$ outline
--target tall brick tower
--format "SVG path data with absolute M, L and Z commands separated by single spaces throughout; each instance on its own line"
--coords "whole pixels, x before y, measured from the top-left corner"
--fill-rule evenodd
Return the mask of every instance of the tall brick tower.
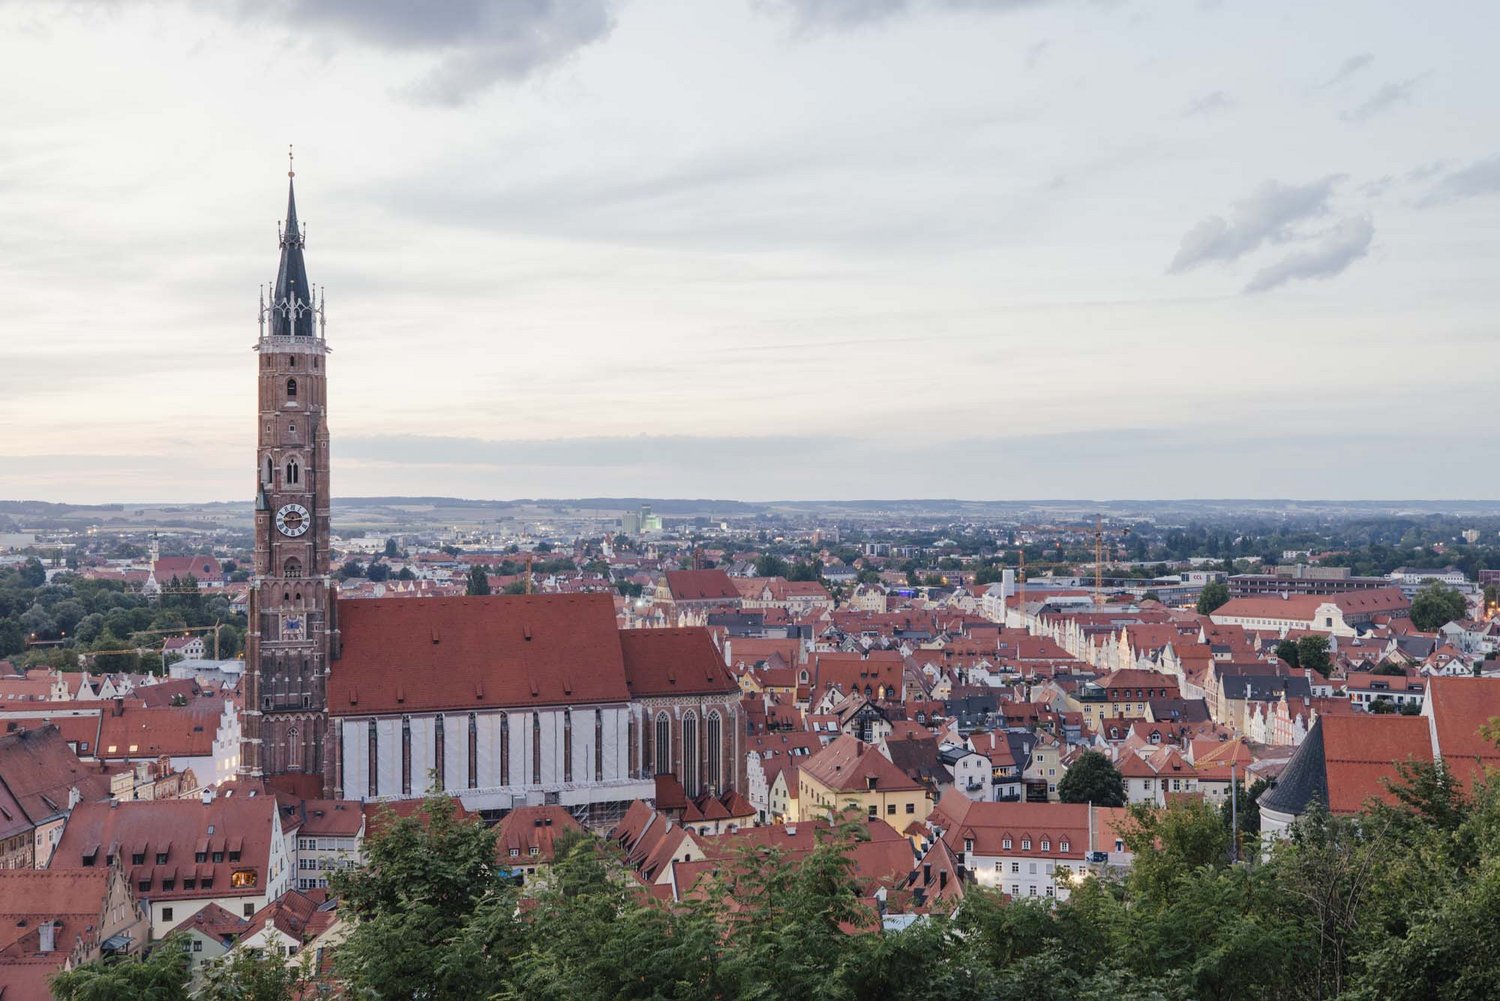
M 307 280 L 304 258 L 305 235 L 297 220 L 291 169 L 286 222 L 281 233 L 279 269 L 269 304 L 262 296 L 258 345 L 258 399 L 255 512 L 255 567 L 249 595 L 245 694 L 239 774 L 250 779 L 285 776 L 298 791 L 332 788 L 333 758 L 327 727 L 326 684 L 330 661 L 338 646 L 334 590 L 329 567 L 330 495 L 326 384 L 328 352 L 324 337 L 324 310 Z

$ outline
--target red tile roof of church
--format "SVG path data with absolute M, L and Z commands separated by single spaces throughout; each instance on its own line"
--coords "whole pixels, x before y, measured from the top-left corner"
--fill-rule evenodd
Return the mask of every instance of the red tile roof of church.
M 626 701 L 630 698 L 612 598 L 606 594 L 571 594 L 567 595 L 443 597 L 418 600 L 376 599 L 339 603 L 343 653 L 334 663 L 329 682 L 329 713 L 335 715 L 412 712 L 510 706 L 520 707 Z
M 725 694 L 738 692 L 738 684 L 704 628 L 680 628 L 676 629 L 637 629 L 620 631 L 618 635 L 623 654 L 626 685 L 632 697 L 641 698 L 693 694 Z

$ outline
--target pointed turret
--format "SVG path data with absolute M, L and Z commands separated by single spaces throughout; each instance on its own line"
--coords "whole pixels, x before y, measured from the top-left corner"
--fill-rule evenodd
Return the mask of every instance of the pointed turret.
M 280 263 L 270 306 L 270 334 L 274 336 L 314 336 L 316 330 L 311 286 L 308 282 L 303 254 L 305 239 L 297 219 L 295 202 L 294 171 L 289 171 L 289 187 L 287 215 L 280 242 Z

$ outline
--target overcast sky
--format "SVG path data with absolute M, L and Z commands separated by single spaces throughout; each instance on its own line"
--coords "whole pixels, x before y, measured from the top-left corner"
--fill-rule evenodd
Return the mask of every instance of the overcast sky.
M 242 499 L 253 491 L 255 300 L 274 272 L 291 142 L 311 280 L 327 286 L 335 493 L 516 497 L 632 494 L 745 498 L 958 497 L 1494 497 L 1500 494 L 1496 377 L 1500 353 L 1500 3 L 1209 0 L 258 0 L 0 0 L 0 497 L 76 501 Z

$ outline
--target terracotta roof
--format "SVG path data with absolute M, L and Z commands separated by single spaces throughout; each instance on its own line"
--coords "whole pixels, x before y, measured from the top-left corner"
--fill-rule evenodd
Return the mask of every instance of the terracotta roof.
M 110 855 L 116 855 L 134 889 L 147 882 L 151 888 L 141 894 L 155 900 L 192 899 L 265 894 L 270 875 L 268 869 L 277 805 L 271 796 L 219 797 L 207 804 L 197 800 L 174 800 L 81 804 L 73 810 L 50 864 L 53 869 L 105 868 Z M 234 886 L 230 874 L 247 869 L 254 875 L 247 885 Z M 183 879 L 194 878 L 200 885 L 191 891 L 184 888 Z M 164 889 L 162 881 L 174 881 L 174 889 Z
M 207 757 L 213 755 L 213 742 L 224 701 L 216 699 L 211 707 L 122 708 L 117 716 L 107 709 L 102 716 L 95 756 L 101 760 L 153 758 L 164 755 L 176 757 Z
M 1040 803 L 989 803 L 970 800 L 961 793 L 951 790 L 945 793 L 929 818 L 929 823 L 943 829 L 943 839 L 955 853 L 965 851 L 965 841 L 972 841 L 974 854 L 989 856 L 1011 855 L 1079 861 L 1089 849 L 1090 820 L 1088 804 Z M 1048 850 L 1042 850 L 1042 840 L 1048 841 Z M 1011 848 L 1004 847 L 1005 839 L 1011 839 Z M 1028 840 L 1031 848 L 1022 848 Z
M 669 571 L 665 574 L 668 589 L 674 601 L 689 601 L 720 600 L 728 602 L 740 602 L 741 594 L 731 578 L 721 569 Z
M 800 770 L 828 789 L 839 792 L 864 792 L 870 789 L 869 780 L 875 780 L 874 790 L 878 792 L 922 790 L 924 787 L 901 770 L 874 747 L 846 734 L 836 739 L 826 747 L 799 764 Z
M 496 855 L 498 863 L 503 866 L 550 863 L 554 860 L 554 845 L 559 836 L 565 833 L 581 833 L 585 830 L 565 808 L 553 805 L 519 807 L 507 814 L 496 828 Z
M 357 837 L 364 826 L 364 813 L 360 802 L 351 800 L 318 800 L 301 800 L 295 807 L 296 828 L 302 836 Z M 293 826 L 284 820 L 284 828 Z
M 170 930 L 168 934 L 191 931 L 197 931 L 228 946 L 250 927 L 250 922 L 243 918 L 228 911 L 216 903 L 209 903 Z
M 1439 754 L 1456 775 L 1466 781 L 1475 775 L 1477 766 L 1493 768 L 1500 767 L 1500 747 L 1479 735 L 1479 729 L 1500 715 L 1500 678 L 1435 678 L 1428 681 L 1428 701 Z
M 377 599 L 354 601 L 338 606 L 344 650 L 333 664 L 329 684 L 329 713 L 339 715 L 627 701 L 629 697 L 613 601 L 607 594 L 444 597 L 417 600 Z
M 224 575 L 219 559 L 210 555 L 199 556 L 167 556 L 159 557 L 155 564 L 154 571 L 157 581 L 164 585 L 175 575 L 180 581 L 191 575 L 198 580 L 216 580 Z
M 34 823 L 67 812 L 72 789 L 78 787 L 83 802 L 96 802 L 110 798 L 110 785 L 108 777 L 86 767 L 71 750 L 56 727 L 50 725 L 0 737 L 0 778 Z
M 624 660 L 625 682 L 631 696 L 637 698 L 691 694 L 732 694 L 740 690 L 705 628 L 683 628 L 679 629 L 643 629 L 623 630 L 618 633 Z
M 1331 603 L 1337 606 L 1344 615 L 1367 615 L 1405 611 L 1410 608 L 1410 602 L 1399 588 L 1381 588 L 1323 595 L 1313 594 L 1291 594 L 1284 596 L 1258 596 L 1234 598 L 1214 611 L 1214 617 L 1242 617 L 1278 620 L 1310 621 L 1320 606 Z
M 46 979 L 68 960 L 80 938 L 90 945 L 97 944 L 105 900 L 109 891 L 109 870 L 85 873 L 50 870 L 13 869 L 0 871 L 0 998 L 43 1001 L 52 997 Z M 53 950 L 41 952 L 41 926 L 53 921 Z
M 248 926 L 242 933 L 242 937 L 252 936 L 269 924 L 284 934 L 302 944 L 310 940 L 317 924 L 324 924 L 313 919 L 319 915 L 319 903 L 307 893 L 293 889 L 288 891 L 264 906 L 250 919 Z

